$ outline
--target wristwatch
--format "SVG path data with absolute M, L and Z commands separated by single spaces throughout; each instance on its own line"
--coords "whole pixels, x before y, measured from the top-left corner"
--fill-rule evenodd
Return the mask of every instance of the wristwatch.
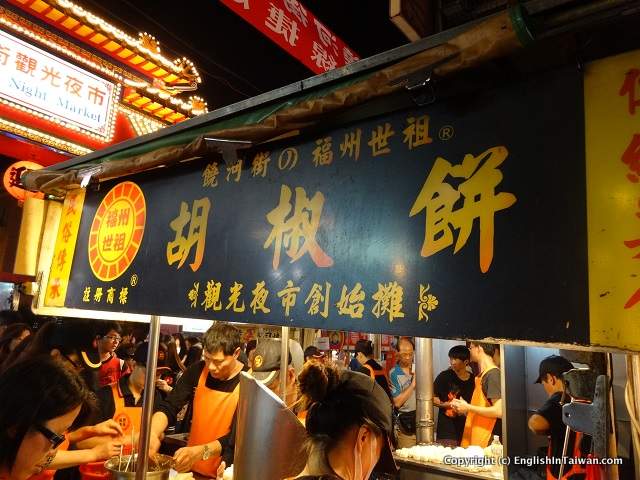
M 211 457 L 212 453 L 211 449 L 205 444 L 203 447 L 202 460 L 207 460 Z

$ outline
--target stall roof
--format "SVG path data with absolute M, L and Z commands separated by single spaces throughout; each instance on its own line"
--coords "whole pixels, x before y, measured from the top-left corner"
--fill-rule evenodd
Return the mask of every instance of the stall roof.
M 529 12 L 538 16 L 531 22 L 523 8 L 519 6 L 352 64 L 219 109 L 162 130 L 69 160 L 47 169 L 24 174 L 22 180 L 27 189 L 58 195 L 87 182 L 114 178 L 168 165 L 213 152 L 222 153 L 226 162 L 235 157 L 230 151 L 261 143 L 311 127 L 331 114 L 401 90 L 409 83 L 418 84 L 426 79 L 432 71 L 441 76 L 478 66 L 490 60 L 505 57 L 533 38 L 529 25 L 536 25 L 536 36 L 555 35 L 569 31 L 581 30 L 604 21 L 637 15 L 640 9 L 634 2 L 618 0 L 606 11 L 599 11 L 597 15 L 579 10 L 558 13 L 565 22 L 545 15 L 548 10 L 555 12 L 562 1 L 534 0 L 526 4 Z M 543 20 L 552 27 L 544 29 Z

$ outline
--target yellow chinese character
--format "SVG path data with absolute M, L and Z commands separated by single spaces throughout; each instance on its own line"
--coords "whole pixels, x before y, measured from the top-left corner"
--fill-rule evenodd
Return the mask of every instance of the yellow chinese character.
M 213 309 L 214 311 L 218 311 L 222 309 L 222 303 L 220 300 L 221 287 L 221 283 L 210 280 L 207 284 L 205 292 L 205 297 L 201 305 L 204 306 L 204 310 Z
M 103 295 L 103 291 L 102 287 L 97 287 L 94 294 L 94 301 L 99 303 L 100 302 Z
M 506 159 L 508 152 L 504 146 L 497 146 L 489 149 L 475 157 L 470 154 L 465 155 L 462 164 L 453 166 L 443 158 L 437 158 L 409 214 L 413 216 L 426 209 L 425 235 L 421 255 L 426 258 L 453 244 L 453 234 L 451 226 L 459 231 L 454 251 L 455 254 L 465 245 L 472 231 L 475 219 L 479 219 L 480 237 L 480 268 L 483 273 L 487 272 L 492 262 L 493 255 L 494 217 L 495 213 L 510 207 L 517 201 L 513 194 L 503 192 L 496 194 L 495 189 L 502 181 L 503 175 L 498 168 Z M 454 178 L 465 180 L 455 189 L 444 181 L 448 175 Z M 454 208 L 461 195 L 465 201 L 458 209 Z
M 278 159 L 278 166 L 281 171 L 286 169 L 291 170 L 297 165 L 298 159 L 298 152 L 296 148 L 290 147 L 281 152 Z
M 429 115 L 424 115 L 419 117 L 411 117 L 407 118 L 408 126 L 403 131 L 404 136 L 403 143 L 406 143 L 410 151 L 415 147 L 432 143 L 432 139 L 429 135 Z
M 115 295 L 115 288 L 113 287 L 111 287 L 107 289 L 107 300 L 106 298 L 107 303 L 113 304 L 114 303 Z
M 297 294 L 300 291 L 300 287 L 294 287 L 292 281 L 288 280 L 286 285 L 284 289 L 278 292 L 278 297 L 282 298 L 282 305 L 285 310 L 285 316 L 289 316 L 290 309 L 295 306 Z
M 307 312 L 311 315 L 315 315 L 319 313 L 322 317 L 327 318 L 329 313 L 329 306 L 331 285 L 329 282 L 325 282 L 325 289 L 324 294 L 321 284 L 314 283 L 305 301 L 305 304 L 312 302 Z M 320 310 L 320 305 L 323 304 L 322 310 Z
M 242 287 L 243 289 L 243 284 L 238 283 L 234 281 L 234 285 L 230 289 L 230 294 L 227 306 L 226 305 L 226 310 L 232 308 L 234 312 L 241 313 L 239 312 L 244 312 L 245 308 L 244 300 L 241 305 L 237 305 L 241 294 Z
M 376 302 L 371 312 L 378 318 L 386 314 L 388 314 L 389 321 L 391 322 L 396 318 L 402 318 L 406 315 L 402 312 L 403 288 L 395 282 L 390 282 L 384 285 L 379 283 L 377 292 L 371 296 Z
M 218 163 L 215 162 L 208 164 L 202 174 L 203 183 L 202 186 L 205 187 L 216 187 L 218 184 L 217 176 L 219 175 L 219 170 Z
M 91 298 L 91 287 L 85 287 L 83 294 L 83 298 L 82 301 L 85 302 L 90 302 Z
M 374 157 L 392 152 L 389 146 L 389 138 L 396 133 L 391 128 L 391 123 L 386 122 L 384 126 L 380 125 L 372 132 L 370 141 L 368 143 L 372 150 L 372 156 Z
M 234 165 L 228 166 L 226 167 L 227 173 L 226 177 L 226 181 L 229 182 L 230 180 L 231 175 L 233 175 L 236 177 L 232 180 L 236 182 L 239 182 L 241 175 L 243 159 L 238 159 L 238 160 Z
M 265 281 L 261 281 L 256 284 L 255 290 L 252 290 L 253 297 L 250 306 L 254 315 L 259 309 L 264 313 L 269 313 L 270 309 L 265 305 L 269 292 L 265 287 Z
M 119 300 L 120 304 L 126 304 L 128 299 L 128 287 L 122 287 L 119 293 Z
M 204 197 L 193 202 L 192 213 L 189 212 L 189 208 L 187 202 L 181 202 L 181 207 L 179 216 L 170 222 L 170 228 L 175 231 L 176 237 L 174 241 L 167 243 L 167 250 L 166 252 L 168 264 L 171 265 L 179 261 L 177 268 L 181 268 L 188 257 L 193 246 L 197 243 L 196 251 L 194 261 L 189 265 L 194 272 L 198 270 L 203 260 L 206 237 L 208 217 L 210 208 L 210 198 Z M 183 229 L 189 222 L 189 231 L 186 239 L 183 235 Z
M 347 286 L 343 285 L 340 299 L 336 305 L 337 306 L 339 315 L 348 315 L 352 318 L 363 318 L 364 305 L 363 302 L 365 298 L 365 293 L 362 289 L 361 283 L 357 282 L 352 290 L 348 292 Z
M 361 140 L 361 129 L 357 129 L 352 132 L 345 133 L 343 142 L 340 145 L 340 154 L 342 159 L 346 154 L 347 155 L 356 161 L 359 159 Z
M 251 172 L 253 177 L 259 176 L 266 177 L 268 164 L 270 161 L 269 152 L 258 152 L 255 156 L 252 162 Z
M 423 320 L 427 321 L 429 317 L 427 313 L 434 310 L 438 307 L 439 302 L 436 296 L 428 292 L 431 287 L 428 283 L 426 287 L 420 283 L 418 307 L 418 322 Z
M 291 264 L 308 252 L 315 264 L 319 267 L 329 267 L 333 265 L 333 259 L 326 254 L 320 247 L 315 238 L 320 222 L 320 218 L 324 203 L 324 195 L 319 191 L 309 200 L 304 189 L 300 187 L 295 188 L 296 197 L 292 215 L 287 219 L 292 210 L 292 206 L 290 202 L 292 195 L 291 188 L 282 184 L 279 205 L 267 214 L 267 220 L 274 226 L 263 248 L 267 249 L 275 242 L 274 248 L 273 268 L 278 269 L 282 247 L 288 247 L 286 253 L 291 259 Z
M 197 307 L 197 303 L 199 291 L 199 282 L 194 282 L 193 284 L 193 288 L 190 289 L 187 295 L 189 300 L 191 301 L 191 308 L 195 308 Z
M 320 165 L 328 165 L 332 163 L 333 159 L 332 144 L 331 137 L 327 137 L 317 140 L 316 143 L 317 147 L 312 151 L 313 157 L 313 162 L 316 167 Z

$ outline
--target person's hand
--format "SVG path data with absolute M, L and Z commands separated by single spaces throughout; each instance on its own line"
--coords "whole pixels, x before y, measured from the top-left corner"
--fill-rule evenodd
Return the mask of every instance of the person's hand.
M 411 388 L 415 389 L 416 387 L 416 376 L 414 375 L 412 379 L 411 386 Z
M 451 405 L 457 413 L 461 414 L 466 415 L 469 410 L 469 405 L 465 400 L 460 398 L 461 399 L 454 399 L 451 401 Z
M 103 422 L 97 424 L 93 426 L 92 430 L 93 436 L 107 436 L 118 437 L 123 435 L 123 431 L 121 426 L 117 422 L 112 419 L 110 419 Z
M 173 389 L 166 381 L 161 379 L 157 379 L 156 382 L 156 387 L 162 391 L 167 393 L 172 391 Z
M 202 459 L 203 451 L 203 446 L 194 446 L 192 447 L 184 447 L 177 450 L 174 455 L 174 462 L 175 460 L 174 468 L 177 472 L 181 473 L 190 471 L 194 463 Z
M 223 480 L 224 474 L 226 467 L 226 463 L 223 461 L 222 461 L 216 473 L 216 480 Z
M 120 441 L 113 440 L 109 440 L 101 443 L 92 448 L 94 456 L 96 462 L 100 461 L 107 460 L 112 457 L 120 454 L 121 445 Z

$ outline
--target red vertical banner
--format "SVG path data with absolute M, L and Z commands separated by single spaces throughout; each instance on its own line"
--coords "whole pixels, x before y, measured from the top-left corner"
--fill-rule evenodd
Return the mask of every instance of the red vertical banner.
M 220 0 L 229 8 L 314 72 L 318 74 L 343 66 L 358 60 L 357 54 L 323 24 L 297 0 Z

